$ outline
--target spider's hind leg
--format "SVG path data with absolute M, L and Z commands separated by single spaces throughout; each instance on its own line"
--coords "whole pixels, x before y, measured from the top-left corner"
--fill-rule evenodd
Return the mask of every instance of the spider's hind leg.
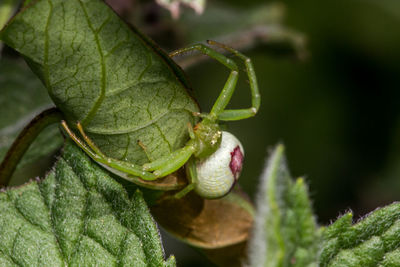
M 88 155 L 95 161 L 99 163 L 104 166 L 105 165 L 110 171 L 115 170 L 117 175 L 124 173 L 129 174 L 125 176 L 127 177 L 130 175 L 139 177 L 145 180 L 154 180 L 158 178 L 155 175 L 149 172 L 145 171 L 139 166 L 131 163 L 116 159 L 111 158 L 104 155 L 101 151 L 86 134 L 83 129 L 80 123 L 77 123 L 77 127 L 83 137 L 84 141 L 78 138 L 72 130 L 68 126 L 64 119 L 61 123 L 63 127 L 72 140 Z
M 193 190 L 195 188 L 197 181 L 197 173 L 196 169 L 195 160 L 192 156 L 188 161 L 185 166 L 187 169 L 186 174 L 188 181 L 188 185 L 174 195 L 174 199 L 175 198 L 179 199 L 183 197 Z

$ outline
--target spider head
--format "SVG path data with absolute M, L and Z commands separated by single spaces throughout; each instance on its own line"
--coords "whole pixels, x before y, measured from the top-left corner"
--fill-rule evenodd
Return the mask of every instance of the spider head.
M 206 120 L 204 120 L 196 125 L 195 125 L 194 129 L 195 139 L 197 146 L 197 151 L 193 154 L 198 158 L 205 158 L 209 156 L 215 152 L 219 147 L 221 143 L 222 132 L 219 127 L 217 123 Z

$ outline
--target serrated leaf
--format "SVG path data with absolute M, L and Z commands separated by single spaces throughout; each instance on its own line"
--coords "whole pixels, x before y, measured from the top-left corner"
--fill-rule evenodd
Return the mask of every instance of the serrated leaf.
M 286 165 L 283 145 L 278 145 L 272 153 L 270 157 L 263 173 L 257 200 L 257 210 L 253 235 L 250 241 L 250 266 L 258 266 L 272 267 L 283 266 L 317 266 L 317 259 L 320 241 L 315 220 L 312 211 L 310 201 L 308 197 L 308 191 L 303 179 L 299 178 L 295 183 L 292 179 Z
M 353 225 L 352 222 L 352 214 L 348 213 L 342 216 L 323 231 L 323 245 L 321 250 L 320 263 L 321 267 L 333 266 L 337 267 L 344 266 L 342 267 L 396 266 L 400 266 L 400 203 L 394 203 L 390 205 L 376 210 L 372 212 Z
M 168 154 L 184 145 L 189 139 L 187 123 L 195 124 L 196 119 L 191 112 L 198 111 L 197 103 L 188 95 L 186 81 L 180 69 L 150 41 L 124 23 L 102 0 L 72 0 L 68 1 L 56 0 L 38 0 L 15 16 L 1 33 L 1 38 L 8 45 L 24 55 L 33 70 L 43 82 L 56 105 L 64 114 L 68 123 L 73 127 L 77 121 L 81 122 L 86 132 L 107 156 L 141 164 Z M 138 139 L 146 148 L 146 152 L 138 143 Z
M 47 93 L 40 81 L 29 69 L 23 61 L 3 58 L 0 61 L 0 153 L 0 162 L 1 162 L 12 143 L 23 128 L 39 113 L 52 105 Z M 36 163 L 41 159 L 55 152 L 62 144 L 63 139 L 58 129 L 58 126 L 54 125 L 49 127 L 38 136 L 17 167 L 20 168 Z
M 158 230 L 150 214 L 140 191 L 137 191 L 130 197 L 125 189 L 98 166 L 90 161 L 86 155 L 73 144 L 67 143 L 61 156 L 53 169 L 44 180 L 31 182 L 18 188 L 12 188 L 0 193 L 0 263 L 4 266 L 118 266 L 175 266 L 175 261 L 172 256 L 165 262 Z

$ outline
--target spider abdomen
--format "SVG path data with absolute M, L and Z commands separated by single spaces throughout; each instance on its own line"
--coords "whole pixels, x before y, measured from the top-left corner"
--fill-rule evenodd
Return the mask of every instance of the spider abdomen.
M 221 145 L 213 154 L 206 158 L 196 162 L 197 180 L 194 190 L 201 196 L 209 199 L 222 197 L 231 191 L 238 179 L 241 171 L 244 155 L 244 150 L 239 140 L 235 136 L 228 132 L 223 131 L 222 136 Z

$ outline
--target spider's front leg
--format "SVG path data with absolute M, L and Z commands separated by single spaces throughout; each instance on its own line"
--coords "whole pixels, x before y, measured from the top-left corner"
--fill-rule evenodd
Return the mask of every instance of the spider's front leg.
M 231 72 L 226 82 L 209 115 L 211 117 L 215 120 L 231 121 L 245 119 L 253 116 L 257 113 L 260 106 L 261 98 L 258 87 L 258 85 L 254 68 L 250 58 L 244 55 L 238 51 L 230 47 L 212 40 L 208 40 L 207 43 L 211 45 L 217 46 L 231 53 L 240 59 L 244 61 L 245 66 L 250 85 L 251 97 L 251 101 L 252 103 L 250 108 L 225 110 L 225 108 L 228 104 L 234 92 L 238 76 L 238 68 L 235 62 L 231 59 L 203 44 L 198 44 L 185 48 L 177 50 L 169 54 L 172 57 L 192 50 L 196 50 L 218 61 L 231 70 Z
M 145 171 L 151 171 L 157 177 L 163 177 L 177 170 L 183 166 L 190 158 L 197 149 L 197 146 L 195 141 L 195 137 L 192 131 L 189 131 L 191 139 L 185 146 L 175 151 L 169 155 L 160 158 L 154 161 L 147 163 L 142 166 Z

